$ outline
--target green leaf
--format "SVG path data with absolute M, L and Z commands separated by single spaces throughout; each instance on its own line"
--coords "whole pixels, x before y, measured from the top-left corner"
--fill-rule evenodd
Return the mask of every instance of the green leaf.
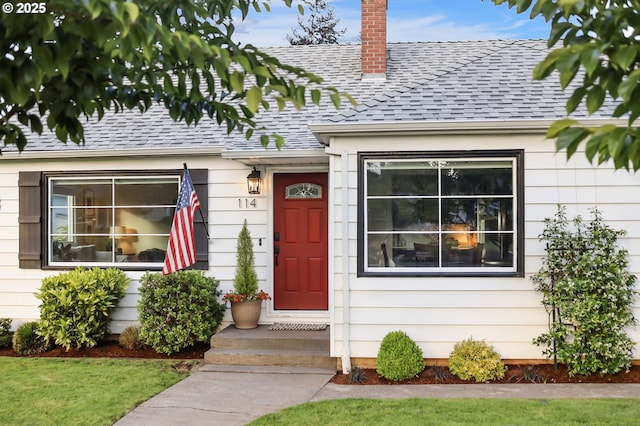
M 533 73 L 533 78 L 536 80 L 543 80 L 551 74 L 555 70 L 558 54 L 553 54 L 558 51 L 555 51 L 550 54 L 542 61 L 537 64 L 534 68 Z
M 69 74 L 70 68 L 70 64 L 66 61 L 63 60 L 58 62 L 58 68 L 62 76 L 63 80 L 63 81 L 68 79 L 67 78 Z
M 590 90 L 588 94 L 586 103 L 588 112 L 592 114 L 600 109 L 604 101 L 605 93 L 601 86 L 597 85 Z
M 122 4 L 129 16 L 130 20 L 130 22 L 135 22 L 137 19 L 139 15 L 140 11 L 138 7 L 135 3 L 128 1 L 123 2 Z
M 274 134 L 275 144 L 277 149 L 280 150 L 282 149 L 285 143 L 285 139 L 281 136 L 277 134 Z
M 599 151 L 602 143 L 604 139 L 605 135 L 604 133 L 597 133 L 592 135 L 586 144 L 585 153 L 589 161 L 592 162 Z
M 572 94 L 567 101 L 566 106 L 566 110 L 568 114 L 572 114 L 580 104 L 587 92 L 584 87 L 579 87 Z
M 635 70 L 628 75 L 628 77 L 621 82 L 618 88 L 618 95 L 626 102 L 630 102 L 631 99 L 640 79 L 640 70 Z
M 560 72 L 560 84 L 562 89 L 565 89 L 571 82 L 577 73 L 578 69 L 577 67 L 575 68 L 568 68 L 563 71 Z
M 318 105 L 319 105 L 321 97 L 321 93 L 320 90 L 316 89 L 312 89 L 314 90 L 311 90 L 311 96 L 313 104 Z
M 239 93 L 243 92 L 244 88 L 244 73 L 239 72 L 235 71 L 237 72 L 233 72 L 230 76 L 230 81 L 231 87 L 235 92 Z
M 567 128 L 561 131 L 557 138 L 556 143 L 556 149 L 559 151 L 567 148 L 567 156 L 570 157 L 576 150 L 578 145 L 583 139 L 589 135 L 589 133 L 586 129 L 579 127 L 572 128 Z
M 552 26 L 547 44 L 549 48 L 550 47 L 554 46 L 557 42 L 559 40 L 563 37 L 565 33 L 573 27 L 573 25 L 569 23 L 565 22 L 560 22 L 558 23 L 554 23 Z
M 633 142 L 629 148 L 629 159 L 633 166 L 633 170 L 637 172 L 640 168 L 640 128 L 635 128 L 636 137 Z
M 546 135 L 546 138 L 554 138 L 558 136 L 560 132 L 567 128 L 572 126 L 578 124 L 578 121 L 571 119 L 563 119 L 554 122 L 549 128 Z
M 614 160 L 620 156 L 627 144 L 628 139 L 630 142 L 630 137 L 627 128 L 621 127 L 617 127 L 608 134 L 607 141 L 608 149 L 609 153 Z
M 611 56 L 611 61 L 619 66 L 623 70 L 628 70 L 634 62 L 638 54 L 638 46 L 634 45 L 627 46 L 623 46 L 617 47 Z
M 580 61 L 582 65 L 583 65 L 589 76 L 593 75 L 598 66 L 600 62 L 600 53 L 597 47 L 589 45 L 584 48 L 580 55 Z
M 332 93 L 331 95 L 330 93 L 330 98 L 333 104 L 336 108 L 340 108 L 341 104 L 341 97 L 340 95 L 336 93 Z
M 247 106 L 248 106 L 250 111 L 253 113 L 257 112 L 260 104 L 262 100 L 262 91 L 259 87 L 253 86 L 247 92 L 246 98 L 247 102 Z
M 518 14 L 519 14 L 525 11 L 530 7 L 532 0 L 523 0 L 518 3 L 516 10 Z

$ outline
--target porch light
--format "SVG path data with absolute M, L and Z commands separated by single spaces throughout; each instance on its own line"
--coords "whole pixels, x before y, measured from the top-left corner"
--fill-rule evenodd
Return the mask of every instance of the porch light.
M 256 170 L 254 165 L 252 172 L 247 176 L 248 194 L 260 194 L 261 190 L 261 175 L 260 171 Z

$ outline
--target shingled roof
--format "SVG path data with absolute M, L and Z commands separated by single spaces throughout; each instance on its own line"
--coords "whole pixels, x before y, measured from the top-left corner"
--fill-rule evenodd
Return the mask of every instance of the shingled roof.
M 360 63 L 360 45 L 336 45 L 292 46 L 263 49 L 284 63 L 300 66 L 323 77 L 326 84 L 352 95 L 359 104 L 354 107 L 345 102 L 339 111 L 327 102 L 299 110 L 291 107 L 279 112 L 276 107 L 259 115 L 258 122 L 272 132 L 281 134 L 287 142 L 282 154 L 304 151 L 317 151 L 324 148 L 308 128 L 309 123 L 384 123 L 444 121 L 557 119 L 565 116 L 564 104 L 566 96 L 560 89 L 557 78 L 553 76 L 544 81 L 532 81 L 532 69 L 546 55 L 546 42 L 533 40 L 492 41 L 388 43 L 387 79 L 362 79 Z M 78 147 L 71 143 L 65 146 L 55 139 L 55 135 L 47 131 L 40 137 L 30 137 L 26 152 L 78 151 L 116 151 L 126 155 L 127 150 L 165 149 L 218 150 L 229 153 L 251 151 L 258 155 L 262 152 L 276 150 L 273 146 L 263 148 L 256 137 L 247 141 L 241 133 L 228 134 L 211 120 L 204 118 L 196 127 L 173 122 L 163 106 L 154 106 L 144 114 L 134 111 L 106 115 L 102 121 L 88 121 L 85 128 L 86 145 Z

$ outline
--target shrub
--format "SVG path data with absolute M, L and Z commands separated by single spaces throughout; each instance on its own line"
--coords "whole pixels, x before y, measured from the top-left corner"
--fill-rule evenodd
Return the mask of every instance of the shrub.
M 376 366 L 376 370 L 381 376 L 391 380 L 397 381 L 407 379 L 416 376 L 422 372 L 425 367 L 422 350 L 407 334 L 401 331 L 394 331 L 389 333 L 384 337 L 377 355 Z
M 543 267 L 532 277 L 536 290 L 543 294 L 542 302 L 553 319 L 549 331 L 534 339 L 534 344 L 544 346 L 543 354 L 566 364 L 569 375 L 614 374 L 630 368 L 634 343 L 626 333 L 627 327 L 636 323 L 633 313 L 636 276 L 628 271 L 628 252 L 618 247 L 617 240 L 626 232 L 612 229 L 604 223 L 600 212 L 596 209 L 592 210 L 593 220 L 585 224 L 579 215 L 571 221 L 567 219 L 564 207 L 559 207 L 555 217 L 545 219 L 545 229 L 540 237 L 540 241 L 546 242 L 546 256 L 543 260 Z
M 128 350 L 143 349 L 146 345 L 142 341 L 140 337 L 140 332 L 141 326 L 136 325 L 134 326 L 130 326 L 124 329 L 120 335 L 118 341 L 121 346 Z
M 0 348 L 10 347 L 12 343 L 12 338 L 10 330 L 11 325 L 12 321 L 10 318 L 0 318 Z
M 367 380 L 367 375 L 360 367 L 356 366 L 352 368 L 352 369 L 349 373 L 349 383 L 352 384 L 357 384 L 362 383 Z
M 145 344 L 149 345 L 159 353 L 171 354 L 193 345 L 198 342 L 207 342 L 214 333 L 222 319 L 225 306 L 218 301 L 218 296 L 222 293 L 218 289 L 219 281 L 209 277 L 205 277 L 201 271 L 178 271 L 167 275 L 146 273 L 142 278 L 140 290 L 141 298 L 138 304 L 139 319 L 141 323 L 140 337 Z
M 109 333 L 109 324 L 110 318 L 120 299 L 124 296 L 129 280 L 121 270 L 113 268 L 105 269 L 96 268 L 86 269 L 80 267 L 73 270 L 43 279 L 40 292 L 35 295 L 41 300 L 40 311 L 39 332 L 48 343 L 54 342 L 68 350 L 72 347 L 93 347 Z
M 449 365 L 449 371 L 463 380 L 469 380 L 473 379 L 477 382 L 485 382 L 491 380 L 503 378 L 507 369 L 499 355 L 492 346 L 483 341 L 475 341 L 471 338 L 455 344 L 448 361 Z
M 34 321 L 35 322 L 28 322 L 24 323 L 17 328 L 13 336 L 13 340 L 12 342 L 14 351 L 20 356 L 35 355 L 45 351 L 48 349 L 48 345 L 46 341 L 38 332 L 39 323 Z

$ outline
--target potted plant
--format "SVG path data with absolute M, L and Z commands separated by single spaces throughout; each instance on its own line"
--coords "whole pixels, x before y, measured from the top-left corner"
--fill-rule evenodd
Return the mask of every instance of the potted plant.
M 241 329 L 247 329 L 256 328 L 260 317 L 262 300 L 267 300 L 272 298 L 265 292 L 258 289 L 258 279 L 254 263 L 253 242 L 245 220 L 238 237 L 236 273 L 234 279 L 234 291 L 228 293 L 223 296 L 223 301 L 229 301 L 231 305 L 231 313 L 236 328 Z

